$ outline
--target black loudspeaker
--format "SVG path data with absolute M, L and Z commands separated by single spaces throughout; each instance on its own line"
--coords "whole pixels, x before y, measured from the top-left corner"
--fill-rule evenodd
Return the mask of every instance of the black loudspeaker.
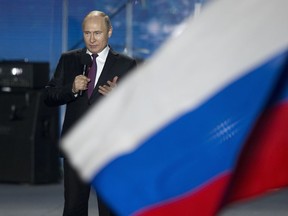
M 3 61 L 5 62 L 0 62 L 0 86 L 5 87 L 14 87 L 39 89 L 44 87 L 47 83 L 49 78 L 49 63 L 47 62 L 36 62 L 14 61 Z
M 0 92 L 0 99 L 1 103 L 0 110 L 0 181 L 5 182 L 26 183 L 37 184 L 58 182 L 60 179 L 60 169 L 58 153 L 59 127 L 59 109 L 46 107 L 43 101 L 43 94 L 41 91 L 25 89 L 27 91 L 23 91 Z

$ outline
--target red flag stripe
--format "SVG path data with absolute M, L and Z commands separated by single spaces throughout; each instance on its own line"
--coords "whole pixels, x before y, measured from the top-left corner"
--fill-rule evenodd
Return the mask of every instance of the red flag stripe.
M 259 195 L 269 190 L 276 189 L 282 187 L 288 186 L 288 102 L 281 104 L 266 112 L 264 114 L 260 119 L 256 126 L 245 147 L 239 160 L 238 166 L 234 174 L 230 192 L 229 200 L 233 201 Z
M 212 181 L 200 188 L 199 190 L 186 194 L 180 198 L 174 199 L 170 201 L 163 203 L 157 205 L 140 211 L 133 215 L 140 216 L 168 216 L 166 215 L 175 216 L 188 216 L 195 215 L 208 216 L 215 215 L 220 205 L 222 200 L 223 192 L 227 186 L 231 177 L 231 173 L 227 173 L 220 175 Z

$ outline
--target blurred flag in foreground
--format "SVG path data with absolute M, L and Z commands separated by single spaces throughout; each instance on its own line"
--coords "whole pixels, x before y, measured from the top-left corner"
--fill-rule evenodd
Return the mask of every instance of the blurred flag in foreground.
M 118 89 L 88 113 L 63 141 L 62 146 L 84 180 L 92 182 L 98 193 L 118 215 L 204 215 L 214 215 L 229 202 L 258 195 L 271 189 L 288 186 L 288 139 L 287 135 L 288 121 L 288 80 L 287 76 L 288 26 L 288 2 L 284 0 L 244 0 L 240 1 L 220 0 L 208 5 L 196 22 L 187 21 L 185 30 L 179 35 L 171 38 L 159 52 L 122 82 Z

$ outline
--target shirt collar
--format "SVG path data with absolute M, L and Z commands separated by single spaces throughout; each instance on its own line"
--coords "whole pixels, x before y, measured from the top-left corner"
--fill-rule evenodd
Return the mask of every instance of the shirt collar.
M 107 58 L 110 48 L 108 45 L 99 53 L 97 53 L 98 55 L 98 57 L 96 58 L 101 59 L 105 60 Z M 92 55 L 92 54 L 87 48 L 86 52 L 87 54 Z

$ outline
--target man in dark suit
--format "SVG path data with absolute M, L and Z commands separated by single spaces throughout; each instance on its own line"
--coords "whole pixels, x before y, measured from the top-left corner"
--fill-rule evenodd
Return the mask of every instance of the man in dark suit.
M 45 103 L 49 106 L 57 106 L 66 104 L 66 109 L 62 132 L 62 136 L 66 134 L 69 130 L 87 111 L 92 105 L 94 106 L 100 99 L 114 89 L 119 81 L 132 69 L 136 66 L 136 61 L 130 57 L 114 52 L 108 45 L 108 40 L 112 34 L 112 28 L 109 17 L 105 13 L 98 11 L 91 11 L 84 19 L 82 25 L 84 41 L 87 48 L 70 51 L 62 54 L 53 77 L 49 82 L 45 89 Z M 83 182 L 75 171 L 70 165 L 68 159 L 64 157 L 64 194 L 65 202 L 63 216 L 88 216 L 88 203 L 90 191 L 90 185 Z M 99 216 L 110 215 L 109 211 L 98 197 Z M 83 57 L 88 54 L 91 55 L 91 62 L 95 61 L 91 65 L 88 58 L 89 65 Z M 90 77 L 91 71 L 96 70 L 96 77 Z M 83 74 L 84 67 L 88 70 Z M 91 85 L 93 90 L 90 91 Z M 95 64 L 97 69 L 94 69 Z M 95 84 L 93 83 L 95 78 Z

